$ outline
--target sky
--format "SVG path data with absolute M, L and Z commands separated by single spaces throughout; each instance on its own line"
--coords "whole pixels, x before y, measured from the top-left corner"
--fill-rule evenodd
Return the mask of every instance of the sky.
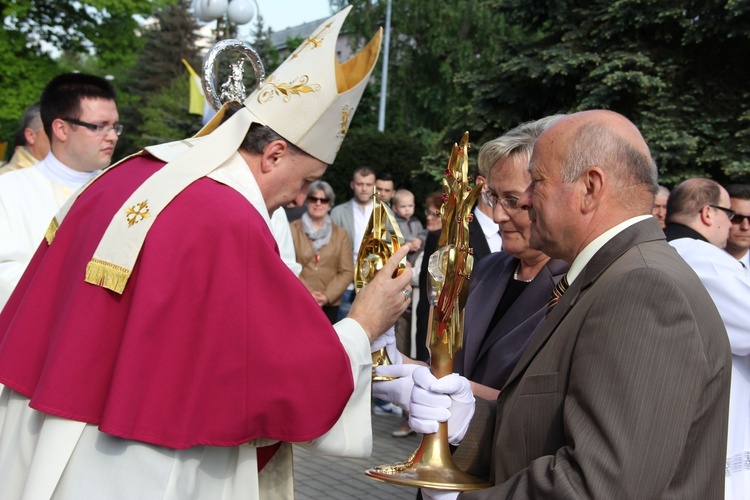
M 331 14 L 329 0 L 256 0 L 261 14 L 264 20 L 264 25 L 271 28 L 274 32 L 278 32 L 290 27 L 296 26 L 308 22 L 329 17 Z M 248 29 L 255 24 L 255 19 L 243 28 Z

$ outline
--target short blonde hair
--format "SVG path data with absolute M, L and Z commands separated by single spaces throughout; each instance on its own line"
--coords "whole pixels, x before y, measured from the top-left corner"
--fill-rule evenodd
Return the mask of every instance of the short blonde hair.
M 536 140 L 548 127 L 567 115 L 561 114 L 556 114 L 533 121 L 524 123 L 512 129 L 501 136 L 484 144 L 480 149 L 478 157 L 478 166 L 479 174 L 488 179 L 492 167 L 500 160 L 515 155 L 523 155 L 528 163 Z

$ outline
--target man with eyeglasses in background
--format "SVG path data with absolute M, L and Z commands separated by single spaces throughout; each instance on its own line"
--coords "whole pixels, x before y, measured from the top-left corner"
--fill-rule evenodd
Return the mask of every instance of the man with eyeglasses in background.
M 730 229 L 727 244 L 725 250 L 736 259 L 739 260 L 746 269 L 750 269 L 750 185 L 746 184 L 734 184 L 726 187 L 730 197 L 730 206 L 735 212 Z
M 750 470 L 745 466 L 750 455 L 750 309 L 747 305 L 750 298 L 750 272 L 731 254 L 721 250 L 729 246 L 730 232 L 734 230 L 736 213 L 728 191 L 712 180 L 699 178 L 685 180 L 673 190 L 668 201 L 666 235 L 671 244 L 698 275 L 717 307 L 727 330 L 732 353 L 732 371 L 730 393 L 727 454 L 725 474 L 725 496 L 727 500 L 745 498 L 750 487 Z M 748 228 L 748 222 L 743 216 L 739 225 Z
M 50 142 L 51 150 L 43 160 L 31 167 L 8 173 L 0 178 L 0 309 L 4 306 L 42 239 L 53 217 L 71 195 L 109 164 L 122 129 L 115 100 L 116 94 L 114 87 L 106 80 L 97 76 L 80 73 L 68 73 L 57 76 L 49 82 L 42 92 L 40 100 L 40 111 L 44 130 Z

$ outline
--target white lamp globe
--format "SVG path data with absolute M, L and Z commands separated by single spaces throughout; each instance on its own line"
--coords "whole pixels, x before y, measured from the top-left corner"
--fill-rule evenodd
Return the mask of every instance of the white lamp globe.
M 208 20 L 213 20 L 223 16 L 227 11 L 228 4 L 228 0 L 203 0 L 203 8 L 202 10 L 205 15 L 211 19 Z
M 213 20 L 213 18 L 209 17 L 205 11 L 205 5 L 207 0 L 193 0 L 192 6 L 194 13 L 195 17 L 199 20 L 204 22 L 208 22 Z
M 251 21 L 255 15 L 255 11 L 252 0 L 231 0 L 228 7 L 228 16 L 230 21 L 238 25 L 242 25 Z

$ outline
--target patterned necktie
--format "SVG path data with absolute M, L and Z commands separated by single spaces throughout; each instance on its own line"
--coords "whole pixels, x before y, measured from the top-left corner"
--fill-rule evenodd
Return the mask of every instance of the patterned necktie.
M 553 308 L 559 301 L 569 286 L 567 279 L 567 274 L 563 276 L 563 277 L 553 289 L 551 299 L 547 306 L 547 310 L 545 316 L 546 317 L 548 316 Z

